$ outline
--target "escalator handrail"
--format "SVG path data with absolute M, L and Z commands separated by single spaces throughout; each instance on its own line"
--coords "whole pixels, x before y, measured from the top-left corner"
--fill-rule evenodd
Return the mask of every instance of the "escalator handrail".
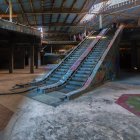
M 85 39 L 84 37 L 84 40 L 81 41 L 69 54 L 56 66 L 58 67 L 56 67 L 48 73 L 46 74 L 48 75 L 44 75 L 42 80 L 46 80 L 45 79 L 49 77 L 47 76 L 50 76 L 54 71 L 58 69 L 61 65 L 62 64 L 66 61 L 65 60 L 69 58 L 72 54 L 73 53 L 75 52 L 86 39 L 88 39 L 88 35 Z M 89 36 L 93 34 L 94 32 L 93 30 L 89 35 Z
M 68 93 L 67 95 L 66 93 L 66 99 L 69 100 L 71 96 L 75 96 L 77 94 L 81 92 L 84 92 L 91 84 L 96 74 L 100 67 L 103 62 L 103 61 L 107 55 L 110 49 L 114 43 L 118 36 L 122 31 L 124 27 L 124 25 L 120 25 L 120 26 L 115 33 L 115 34 L 113 38 L 109 44 L 107 48 L 98 62 L 93 70 L 93 71 L 88 79 L 82 88 L 79 89 Z
M 84 38 L 72 51 L 60 62 L 57 66 L 48 73 L 43 75 L 44 76 L 39 76 L 38 78 L 34 79 L 34 81 L 24 84 L 17 84 L 17 86 L 23 87 L 29 85 L 38 84 L 36 83 L 42 82 L 47 78 L 55 71 L 61 66 L 61 63 L 62 65 L 65 61 L 67 59 L 77 50 L 84 41 L 88 39 L 88 37 L 92 35 L 92 34 L 96 32 L 94 31 L 92 31 L 89 35 Z
M 56 89 L 57 87 L 62 86 L 77 69 L 80 65 L 84 59 L 85 59 L 92 49 L 103 36 L 108 30 L 108 28 L 104 29 L 103 29 L 95 39 L 85 51 L 79 58 L 71 67 L 68 71 L 57 83 L 50 85 L 38 88 L 38 91 L 45 92 L 45 90 L 52 89 Z

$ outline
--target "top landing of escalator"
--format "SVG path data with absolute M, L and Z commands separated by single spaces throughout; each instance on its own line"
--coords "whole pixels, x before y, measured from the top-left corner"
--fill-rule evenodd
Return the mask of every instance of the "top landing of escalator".
M 6 20 L 0 19 L 0 28 L 3 29 L 16 32 L 30 35 L 41 37 L 41 35 L 40 31 L 34 28 L 17 23 L 11 22 L 10 22 Z

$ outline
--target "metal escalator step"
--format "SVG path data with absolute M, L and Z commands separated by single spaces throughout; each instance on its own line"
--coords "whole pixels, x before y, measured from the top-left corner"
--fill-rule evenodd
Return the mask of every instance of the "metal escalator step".
M 91 58 L 89 59 L 85 62 L 89 63 L 87 62 L 95 64 L 97 63 L 99 59 L 97 60 L 98 59 L 93 59 Z
M 88 74 L 86 75 L 81 74 L 77 73 L 75 73 L 74 77 L 81 78 L 87 78 L 88 76 Z
M 78 57 L 74 57 L 72 56 L 68 59 L 76 59 Z
M 98 60 L 98 57 L 94 57 L 94 55 L 92 58 L 88 58 L 88 56 L 85 60 L 85 62 L 88 61 L 89 62 L 95 60 L 95 61 Z
M 89 61 L 94 61 L 92 60 L 97 61 L 98 61 L 98 58 L 94 59 L 96 58 L 91 57 L 86 59 Z
M 79 86 L 83 86 L 84 82 L 74 81 L 75 80 L 70 80 L 68 83 L 71 85 Z
M 55 74 L 65 75 L 64 74 L 64 72 L 58 71 L 56 71 Z
M 94 66 L 91 64 L 84 63 L 83 62 L 82 67 L 92 68 Z
M 62 88 L 64 89 L 59 90 L 60 92 L 67 93 L 71 92 L 71 89 L 66 88 Z
M 74 76 L 73 78 L 72 76 L 72 80 L 83 82 L 87 81 L 86 80 L 86 78 Z M 87 76 L 88 78 L 88 75 Z
M 75 61 L 77 59 L 69 58 L 68 57 L 68 61 Z
M 60 80 L 53 79 L 49 79 L 49 82 L 52 82 L 53 84 L 58 82 Z
M 54 77 L 50 77 L 49 80 L 55 81 L 59 81 L 61 79 L 57 77 L 58 78 Z
M 71 56 L 70 58 L 72 59 L 76 59 L 78 57 Z
M 99 60 L 94 58 L 92 59 L 86 59 L 84 63 L 87 64 L 97 64 L 95 63 Z
M 100 56 L 98 55 L 93 54 L 89 55 L 86 59 L 96 59 Z
M 87 67 L 80 67 L 80 69 L 78 70 L 82 71 L 80 70 L 85 71 L 91 71 L 91 68 Z
M 72 65 L 68 63 L 64 63 L 63 66 L 70 66 Z
M 63 75 L 55 74 L 51 76 L 54 78 L 61 78 L 62 76 Z
M 72 90 L 70 91 L 75 90 L 76 90 L 80 88 L 80 86 L 72 85 L 66 85 L 66 88 Z
M 91 54 L 96 55 L 101 54 L 100 50 L 99 52 L 94 52 Z
M 58 69 L 59 72 L 63 72 L 63 73 L 67 71 L 66 69 Z
M 78 70 L 77 73 L 82 74 L 86 74 L 87 75 L 91 73 L 91 71 L 86 71 Z
M 56 83 L 53 81 L 48 81 L 47 80 L 46 85 L 50 85 Z
M 61 69 L 68 69 L 70 67 L 66 66 L 63 66 L 65 65 L 61 66 Z
M 61 74 L 61 75 L 65 73 L 63 72 L 65 72 L 71 67 L 69 66 L 65 67 L 61 66 L 58 70 L 57 68 L 57 71 L 54 72 L 57 74 Z

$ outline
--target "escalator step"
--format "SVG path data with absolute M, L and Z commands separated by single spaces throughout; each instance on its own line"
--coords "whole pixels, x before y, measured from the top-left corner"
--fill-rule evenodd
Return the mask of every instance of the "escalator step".
M 50 77 L 49 79 L 53 81 L 59 81 L 61 79 L 57 77 L 58 78 L 54 77 Z
M 61 78 L 63 76 L 61 75 L 56 74 L 51 77 L 55 78 Z
M 76 90 L 80 88 L 80 86 L 72 85 L 66 85 L 66 88 L 72 90 L 70 91 L 75 90 Z
M 83 62 L 82 67 L 92 68 L 94 66 L 91 64 L 84 63 Z
M 63 66 L 65 65 L 61 66 L 61 69 L 68 69 L 70 67 L 66 66 Z
M 63 66 L 70 66 L 72 65 L 68 63 L 64 63 Z
M 68 70 L 64 69 L 58 69 L 59 72 L 66 72 Z
M 64 72 L 58 71 L 56 71 L 55 74 L 65 75 L 64 74 Z
M 46 85 L 50 85 L 56 83 L 53 81 L 48 81 L 47 80 Z
M 71 89 L 66 88 L 62 88 L 64 89 L 59 90 L 60 92 L 67 93 L 71 92 Z
M 91 71 L 91 68 L 87 67 L 80 67 L 80 69 L 78 70 L 82 71 L 80 70 L 85 71 Z
M 87 78 L 88 74 L 86 75 L 75 73 L 74 77 L 81 78 Z
M 74 76 L 73 78 L 72 76 L 72 80 L 83 82 L 87 81 L 86 80 L 86 78 L 78 77 Z M 87 77 L 88 77 L 88 76 L 87 75 Z
M 83 86 L 84 82 L 74 81 L 75 80 L 70 80 L 68 83 L 71 85 L 79 86 Z
M 78 70 L 77 73 L 82 74 L 90 74 L 90 71 L 88 71 Z

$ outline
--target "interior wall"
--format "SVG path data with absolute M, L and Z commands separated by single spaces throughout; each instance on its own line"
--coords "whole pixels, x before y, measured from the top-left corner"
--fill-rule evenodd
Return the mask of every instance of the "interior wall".
M 129 28 L 131 29 L 125 29 L 120 43 L 120 68 L 123 70 L 131 71 L 135 71 L 139 72 L 140 70 L 140 28 L 133 28 L 135 29 Z

